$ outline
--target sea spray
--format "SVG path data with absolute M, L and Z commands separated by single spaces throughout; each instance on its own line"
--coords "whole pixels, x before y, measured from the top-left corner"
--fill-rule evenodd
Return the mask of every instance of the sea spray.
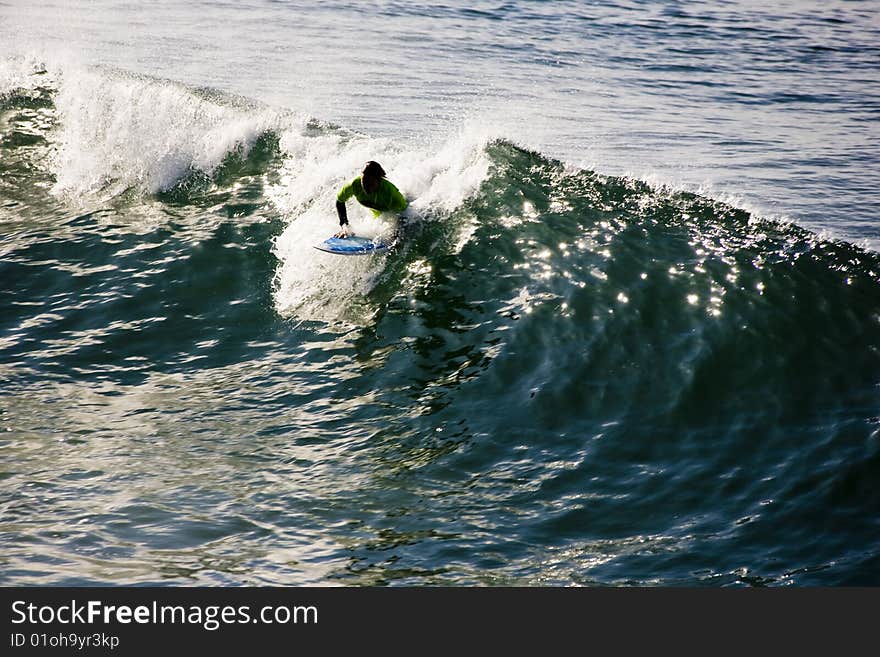
M 370 211 L 355 204 L 349 210 L 351 229 L 359 235 L 390 238 L 399 231 L 401 238 L 398 251 L 406 250 L 408 239 L 428 222 L 448 223 L 450 216 L 479 186 L 490 168 L 484 148 L 488 138 L 484 131 L 460 132 L 435 152 L 418 149 L 407 150 L 386 140 L 326 133 L 317 136 L 289 131 L 282 138 L 282 147 L 289 156 L 279 183 L 271 197 L 282 212 L 291 218 L 291 223 L 276 242 L 276 252 L 281 264 L 276 280 L 278 309 L 281 314 L 300 318 L 332 320 L 345 316 L 355 303 L 361 304 L 387 266 L 385 256 L 342 258 L 316 251 L 313 246 L 337 230 L 335 197 L 339 187 L 359 173 L 367 159 L 380 161 L 391 179 L 411 203 L 402 218 L 385 215 L 376 219 Z
M 106 200 L 132 189 L 147 194 L 167 190 L 192 171 L 213 172 L 227 154 L 238 148 L 248 150 L 259 136 L 279 123 L 279 113 L 254 103 L 231 103 L 232 97 L 201 92 L 167 80 L 159 80 L 105 68 L 90 69 L 74 68 L 63 71 L 54 101 L 59 114 L 60 127 L 56 137 L 57 151 L 54 159 L 55 193 L 72 197 L 94 195 Z

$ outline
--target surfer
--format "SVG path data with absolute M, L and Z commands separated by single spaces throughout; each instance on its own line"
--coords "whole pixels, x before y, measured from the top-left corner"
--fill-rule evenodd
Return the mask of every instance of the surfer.
M 373 214 L 378 217 L 383 211 L 402 212 L 407 208 L 408 202 L 394 184 L 387 180 L 385 171 L 376 161 L 368 161 L 360 175 L 342 187 L 337 195 L 336 208 L 340 224 L 340 231 L 333 236 L 341 238 L 350 236 L 346 207 L 346 201 L 354 196 L 359 203 L 373 210 Z

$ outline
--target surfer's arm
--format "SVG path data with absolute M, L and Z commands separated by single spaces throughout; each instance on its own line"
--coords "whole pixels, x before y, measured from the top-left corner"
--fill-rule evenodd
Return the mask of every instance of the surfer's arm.
M 336 202 L 336 210 L 338 215 L 340 226 L 348 225 L 347 213 L 345 203 L 338 200 Z
M 341 188 L 336 197 L 336 208 L 339 219 L 340 225 L 341 226 L 348 224 L 347 213 L 345 204 L 351 197 L 355 195 L 354 184 L 354 180 Z
M 349 237 L 349 225 L 346 212 L 346 207 L 344 202 L 337 200 L 336 203 L 336 209 L 339 217 L 340 227 L 340 231 L 334 234 L 334 237 L 341 238 Z

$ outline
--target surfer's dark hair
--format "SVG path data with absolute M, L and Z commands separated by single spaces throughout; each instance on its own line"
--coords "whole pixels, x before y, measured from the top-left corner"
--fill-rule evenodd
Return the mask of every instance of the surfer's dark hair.
M 380 164 L 374 161 L 368 161 L 365 165 L 362 173 L 365 177 L 372 178 L 386 178 L 386 173 Z

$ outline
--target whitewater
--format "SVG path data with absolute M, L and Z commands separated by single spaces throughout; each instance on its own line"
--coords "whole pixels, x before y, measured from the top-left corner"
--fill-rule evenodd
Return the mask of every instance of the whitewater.
M 147 6 L 106 0 L 87 4 L 0 2 L 0 496 L 3 584 L 682 585 L 862 585 L 880 582 L 880 502 L 873 483 L 880 472 L 880 259 L 878 255 L 878 27 L 871 6 L 851 3 L 568 3 L 511 2 L 425 7 L 411 3 L 161 2 Z M 354 232 L 373 237 L 404 229 L 404 240 L 389 255 L 341 259 L 312 248 L 336 229 L 335 195 L 369 160 L 378 160 L 411 203 L 404 216 L 374 219 L 368 209 L 348 204 Z

